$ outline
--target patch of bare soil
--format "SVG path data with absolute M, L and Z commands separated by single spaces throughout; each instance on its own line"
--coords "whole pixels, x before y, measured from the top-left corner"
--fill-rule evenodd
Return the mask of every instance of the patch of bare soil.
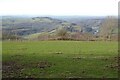
M 28 76 L 30 78 L 31 75 L 32 77 L 32 73 L 30 76 L 28 75 L 23 76 L 23 72 L 22 71 L 28 68 L 28 69 L 31 68 L 36 68 L 45 69 L 50 67 L 56 64 L 52 64 L 51 62 L 46 61 L 32 62 L 31 62 L 27 64 L 21 64 L 16 61 L 9 61 L 7 62 L 3 62 L 2 65 L 2 77 L 5 78 L 22 78 Z
M 55 52 L 55 54 L 64 54 L 61 52 Z
M 40 68 L 44 69 L 45 68 L 51 67 L 53 64 L 49 62 L 45 61 L 41 61 L 37 63 L 37 67 Z
M 20 72 L 23 67 L 21 65 L 14 61 L 10 61 L 8 62 L 3 62 L 2 65 L 2 77 L 5 78 L 11 78 L 19 76 L 15 74 L 20 74 Z
M 82 57 L 73 57 L 74 60 L 78 60 L 82 59 Z
M 120 66 L 117 64 L 109 64 L 111 65 L 107 65 L 104 67 L 113 69 L 118 70 Z
M 26 68 L 38 68 L 43 69 L 51 67 L 54 65 L 56 65 L 52 63 L 47 61 L 40 61 L 38 62 L 31 62 L 28 64 L 23 65 L 25 69 Z
M 115 60 L 115 64 L 111 63 L 111 64 L 104 66 L 107 68 L 116 69 L 114 70 L 119 70 L 120 68 L 120 66 L 118 62 L 119 62 L 120 58 L 120 57 L 117 57 L 117 56 L 112 59 Z

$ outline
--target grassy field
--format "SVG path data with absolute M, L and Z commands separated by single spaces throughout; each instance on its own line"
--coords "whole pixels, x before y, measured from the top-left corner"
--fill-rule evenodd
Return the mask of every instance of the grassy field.
M 93 41 L 89 42 L 85 41 L 84 42 L 80 41 L 35 41 L 31 42 L 27 41 L 22 42 L 12 41 L 5 41 L 2 43 L 3 49 L 2 55 L 3 59 L 3 78 L 9 77 L 26 78 L 30 77 L 35 78 L 66 78 L 64 77 L 71 78 L 77 77 L 82 78 L 101 78 L 105 77 L 110 78 L 114 78 L 118 77 L 118 72 L 117 68 L 118 68 L 117 62 L 118 48 L 117 42 L 107 42 L 99 41 L 95 42 Z

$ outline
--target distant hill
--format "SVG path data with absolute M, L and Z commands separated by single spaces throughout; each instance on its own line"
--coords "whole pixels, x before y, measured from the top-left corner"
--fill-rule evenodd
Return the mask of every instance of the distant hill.
M 50 32 L 60 28 L 63 27 L 68 31 L 73 32 L 82 30 L 79 28 L 81 27 L 76 24 L 73 24 L 69 22 L 57 19 L 55 19 L 48 17 L 32 17 L 34 18 L 24 17 L 21 18 L 17 17 L 3 17 L 2 20 L 2 26 L 3 32 L 11 32 L 13 33 L 21 36 L 28 35 L 36 33 L 45 32 Z
M 101 17 L 95 16 L 69 16 L 65 17 L 67 16 L 63 16 L 61 17 L 55 17 L 55 18 L 67 21 L 67 22 L 74 23 L 80 26 L 81 26 L 82 31 L 85 33 L 88 32 L 86 33 L 95 34 L 96 35 L 99 31 L 100 27 L 102 24 L 105 18 L 104 16 L 99 16 Z
M 115 35 L 115 37 L 118 33 L 118 24 L 117 17 L 110 16 L 108 17 L 93 17 L 85 16 L 87 17 L 73 16 L 72 17 L 66 16 L 60 16 L 42 17 L 30 17 L 22 16 L 24 17 L 16 16 L 3 16 L 2 19 L 2 31 L 4 35 L 9 35 L 13 37 L 14 38 L 16 36 L 20 38 L 23 37 L 32 38 L 36 38 L 40 35 L 45 36 L 43 35 L 48 34 L 52 35 L 57 34 L 57 31 L 63 28 L 64 29 L 68 32 L 70 33 L 68 34 L 77 33 L 76 36 L 77 38 L 78 34 L 80 34 L 84 35 L 85 34 L 87 36 L 86 34 L 89 34 L 95 36 L 99 36 L 106 37 Z

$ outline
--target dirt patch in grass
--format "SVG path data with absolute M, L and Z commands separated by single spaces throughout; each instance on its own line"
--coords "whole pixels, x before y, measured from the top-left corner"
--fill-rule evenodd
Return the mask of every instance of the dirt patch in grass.
M 51 62 L 45 61 L 33 62 L 27 63 L 29 64 L 25 63 L 27 64 L 22 64 L 16 61 L 9 61 L 7 62 L 3 62 L 2 65 L 2 77 L 5 78 L 22 78 L 27 76 L 29 75 L 24 75 L 23 72 L 26 68 L 27 69 L 31 68 L 29 69 L 33 68 L 37 68 L 44 69 L 52 67 L 52 66 L 56 64 L 52 64 Z
M 64 54 L 61 52 L 55 52 L 55 54 Z
M 105 67 L 118 70 L 118 69 L 120 66 L 117 64 L 109 64 L 111 65 L 106 65 Z
M 10 78 L 18 76 L 15 74 L 19 74 L 21 70 L 23 67 L 24 66 L 22 66 L 16 62 L 14 61 L 11 61 L 7 62 L 3 62 L 2 65 L 2 77 L 5 78 Z
M 54 65 L 56 65 L 51 62 L 45 61 L 40 61 L 38 62 L 31 62 L 24 64 L 21 65 L 25 67 L 23 68 L 38 68 L 43 69 L 51 67 Z
M 114 60 L 120 60 L 120 56 L 116 56 L 115 58 L 114 56 Z
M 47 68 L 52 66 L 52 63 L 45 61 L 41 61 L 37 63 L 37 67 L 40 68 Z

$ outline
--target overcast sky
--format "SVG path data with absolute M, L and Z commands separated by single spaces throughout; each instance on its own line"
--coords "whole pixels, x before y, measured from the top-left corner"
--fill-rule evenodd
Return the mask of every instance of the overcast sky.
M 60 16 L 69 15 L 67 16 L 72 15 L 77 15 L 98 16 L 117 15 L 116 16 L 118 15 L 118 1 L 120 0 L 0 0 L 0 15 L 62 15 Z

